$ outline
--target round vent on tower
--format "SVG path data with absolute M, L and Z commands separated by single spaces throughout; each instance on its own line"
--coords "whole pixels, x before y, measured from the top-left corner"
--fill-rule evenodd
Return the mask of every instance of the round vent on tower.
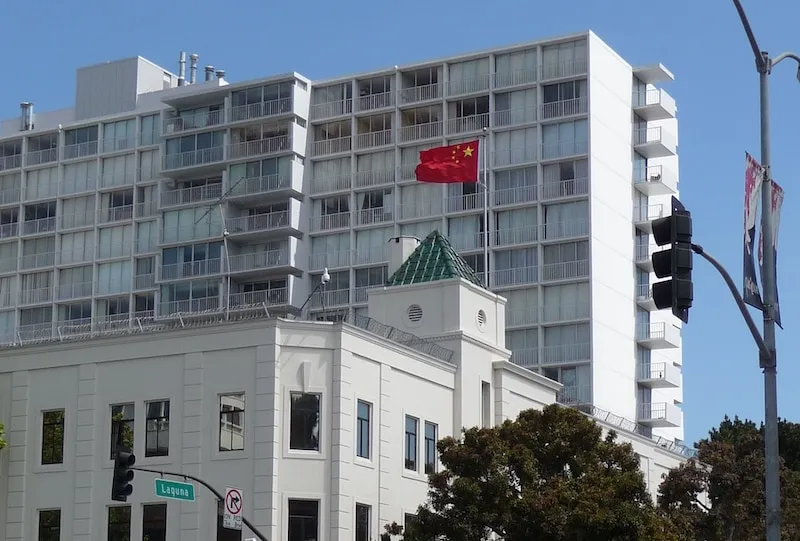
M 413 304 L 407 308 L 407 317 L 410 323 L 414 325 L 418 324 L 421 322 L 423 315 L 423 311 L 421 307 L 417 304 Z
M 478 329 L 483 330 L 486 324 L 487 319 L 486 314 L 482 309 L 477 312 L 477 319 Z

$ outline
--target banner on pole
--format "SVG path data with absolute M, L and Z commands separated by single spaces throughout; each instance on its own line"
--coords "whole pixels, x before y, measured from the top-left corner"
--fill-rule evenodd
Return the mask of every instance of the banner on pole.
M 745 176 L 743 258 L 743 298 L 745 303 L 763 311 L 763 306 L 755 270 L 755 260 L 753 252 L 755 242 L 756 216 L 761 193 L 761 188 L 764 177 L 764 169 L 750 154 L 746 152 Z
M 784 198 L 784 189 L 773 180 L 771 180 L 770 191 L 771 195 L 770 200 L 774 221 L 773 226 L 773 237 L 772 241 L 773 247 L 773 259 L 775 266 L 775 272 L 774 293 L 775 303 L 771 315 L 776 324 L 782 329 L 777 281 L 777 255 L 778 235 L 780 223 L 781 211 Z M 758 247 L 759 271 L 763 279 L 763 256 L 764 244 L 763 231 L 759 230 L 759 243 Z

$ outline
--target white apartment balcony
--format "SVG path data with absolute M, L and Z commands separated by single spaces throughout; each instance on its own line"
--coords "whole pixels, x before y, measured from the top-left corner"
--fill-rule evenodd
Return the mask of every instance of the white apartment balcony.
M 374 208 L 361 209 L 356 211 L 356 221 L 354 225 L 358 226 L 384 223 L 393 221 L 393 209 L 389 207 L 378 207 Z
M 499 288 L 504 287 L 511 287 L 529 284 L 534 284 L 539 282 L 539 268 L 534 265 L 529 267 L 525 267 L 506 269 L 501 269 L 490 271 L 490 283 L 491 287 Z
M 135 213 L 135 218 L 143 218 L 155 216 L 159 214 L 159 209 L 156 201 L 151 200 L 136 204 Z
M 428 139 L 439 138 L 443 137 L 443 124 L 440 120 L 434 122 L 424 123 L 401 127 L 400 134 L 400 142 L 409 142 Z
M 525 327 L 539 324 L 539 318 L 540 311 L 539 307 L 530 307 L 522 309 L 509 309 L 507 304 L 506 313 L 506 328 L 517 327 Z
M 158 308 L 158 316 L 169 316 L 188 313 L 195 313 L 219 310 L 221 306 L 220 297 L 207 297 L 185 300 L 160 302 Z
M 652 205 L 647 205 L 635 206 L 633 209 L 633 219 L 635 226 L 639 229 L 648 233 L 652 233 L 652 221 L 661 218 L 665 216 L 664 208 L 664 204 L 656 204 Z
M 98 244 L 96 248 L 96 255 L 97 259 L 104 259 L 127 258 L 131 256 L 133 245 L 132 243 L 123 243 Z M 155 242 L 153 245 L 149 251 L 156 251 Z
M 21 197 L 21 188 L 11 188 L 4 190 L 0 190 L 0 205 L 4 205 L 18 203 Z
M 368 291 L 374 289 L 382 287 L 382 285 L 371 285 L 367 286 L 355 287 L 352 294 L 352 304 L 368 304 Z
M 128 137 L 121 137 L 105 139 L 101 142 L 101 153 L 111 153 L 118 152 L 134 148 L 136 143 L 136 140 L 134 136 Z
M 591 309 L 589 303 L 580 302 L 575 304 L 563 304 L 559 303 L 551 304 L 541 307 L 541 323 L 554 323 L 569 322 L 588 319 L 591 313 Z
M 232 123 L 255 120 L 275 116 L 284 115 L 292 113 L 292 97 L 286 97 L 278 99 L 253 103 L 229 108 L 228 111 L 228 122 Z
M 181 263 L 163 265 L 159 267 L 159 280 L 164 281 L 175 280 L 221 274 L 222 268 L 222 258 L 209 259 L 193 261 L 189 261 Z
M 664 428 L 677 427 L 681 426 L 681 421 L 682 417 L 680 409 L 671 403 L 662 402 L 660 403 L 649 403 L 639 404 L 638 409 L 638 422 L 646 426 L 657 428 Z
M 365 111 L 371 111 L 377 109 L 381 109 L 394 106 L 395 102 L 395 92 L 390 91 L 363 95 L 358 97 L 358 111 L 362 112 Z
M 492 75 L 494 86 L 496 88 L 503 88 L 512 86 L 532 84 L 536 82 L 538 77 L 538 69 L 534 67 L 504 72 L 497 72 Z
M 518 349 L 513 351 L 510 360 L 513 363 L 521 367 L 530 368 L 538 366 L 539 352 L 539 348 L 528 348 L 524 349 Z
M 634 177 L 634 185 L 637 190 L 649 196 L 660 195 L 673 194 L 677 192 L 677 176 L 669 169 L 660 165 L 646 167 L 644 171 L 636 173 Z
M 33 235 L 46 233 L 55 231 L 56 227 L 56 216 L 31 220 L 27 220 L 23 222 L 22 235 Z
M 5 171 L 20 168 L 22 167 L 22 155 L 13 155 L 11 156 L 0 157 L 0 171 Z
M 289 293 L 287 288 L 273 288 L 273 289 L 236 293 L 232 293 L 227 300 L 231 308 L 237 308 L 251 306 L 265 306 L 269 308 L 278 307 L 284 307 L 289 305 Z
M 485 196 L 484 192 L 445 197 L 445 207 L 447 213 L 463 212 L 467 211 L 480 210 L 484 209 L 484 200 Z
M 312 296 L 311 303 L 311 308 L 324 308 L 326 309 L 336 307 L 346 306 L 350 304 L 350 289 L 342 289 L 340 290 L 327 290 L 325 291 L 319 290 Z
M 541 225 L 541 229 L 539 235 L 540 241 L 552 241 L 584 237 L 589 235 L 589 219 L 579 219 L 565 222 L 546 223 Z
M 42 323 L 23 325 L 17 327 L 16 332 L 18 339 L 22 341 L 27 341 L 50 340 L 53 335 L 53 326 L 52 322 L 45 322 L 47 323 Z
M 663 127 L 650 127 L 646 128 L 633 129 L 633 145 L 635 150 L 644 157 L 648 159 L 658 158 L 677 155 L 677 145 L 675 136 Z
M 204 129 L 220 125 L 224 123 L 224 110 L 220 109 L 212 111 L 200 112 L 189 115 L 184 115 L 175 117 L 165 118 L 163 122 L 162 135 L 171 135 L 188 131 Z
M 85 282 L 83 283 L 73 283 L 59 284 L 58 289 L 57 300 L 69 300 L 79 298 L 88 297 L 92 296 L 93 282 Z
M 208 148 L 201 149 L 174 154 L 168 154 L 162 157 L 162 172 L 172 175 L 177 174 L 181 175 L 188 174 L 196 174 L 200 175 L 203 171 L 216 169 L 225 160 L 225 149 L 222 145 Z
M 583 196 L 587 195 L 589 190 L 589 182 L 588 178 L 575 178 L 573 179 L 561 180 L 554 182 L 544 182 L 541 186 L 541 191 L 540 200 L 545 201 Z
M 320 103 L 311 105 L 309 113 L 310 120 L 318 120 L 352 114 L 353 110 L 353 102 L 351 98 L 340 100 Z
M 218 200 L 222 194 L 222 183 L 217 183 L 199 186 L 195 186 L 174 190 L 162 191 L 161 196 L 161 207 L 164 208 L 186 205 L 192 205 L 200 202 Z
M 343 212 L 327 214 L 312 217 L 312 231 L 317 232 L 338 229 L 350 228 L 352 221 L 352 213 L 348 211 Z
M 587 277 L 589 276 L 590 264 L 589 260 L 578 260 L 558 263 L 544 264 L 540 266 L 541 272 L 541 281 L 544 282 L 570 280 Z
M 27 289 L 19 290 L 19 304 L 24 305 L 51 303 L 53 300 L 53 295 L 54 291 L 52 287 L 43 287 L 45 288 Z
M 518 228 L 508 229 L 501 229 L 494 232 L 494 246 L 508 246 L 532 243 L 538 241 L 539 226 L 535 224 Z
M 636 302 L 638 306 L 647 311 L 653 311 L 657 310 L 652 297 L 652 285 L 648 283 L 649 284 L 638 284 L 636 287 Z
M 277 250 L 255 252 L 231 255 L 229 263 L 230 267 L 230 273 L 238 277 L 244 277 L 250 275 L 258 275 L 262 274 L 266 271 L 279 270 L 283 270 L 288 272 L 288 268 L 294 266 L 294 262 L 290 258 L 290 253 L 288 247 Z
M 655 322 L 647 325 L 642 328 L 638 328 L 636 334 L 636 338 L 639 345 L 649 349 L 668 349 L 680 347 L 681 342 L 680 329 L 674 325 L 663 322 Z
M 265 138 L 256 140 L 239 142 L 228 145 L 228 155 L 229 159 L 239 159 L 251 157 L 255 157 L 272 154 L 286 152 L 292 149 L 292 143 L 290 135 L 280 135 L 280 136 Z
M 583 155 L 588 153 L 588 140 L 572 140 L 568 141 L 562 141 L 550 144 L 541 144 L 541 160 L 555 160 L 574 156 Z
M 264 203 L 270 200 L 281 199 L 289 196 L 291 192 L 298 194 L 302 193 L 302 176 L 293 173 L 269 175 L 239 179 L 231 182 L 228 197 L 232 202 L 242 201 L 254 205 Z
M 123 170 L 121 171 L 107 171 L 101 174 L 99 178 L 99 188 L 109 188 L 133 185 L 136 177 L 136 172 L 132 170 Z
M 344 137 L 316 141 L 312 142 L 311 155 L 315 157 L 341 153 L 350 152 L 352 149 L 352 136 L 346 136 Z
M 458 234 L 450 235 L 449 238 L 451 244 L 458 252 L 476 250 L 484 248 L 484 239 L 485 237 L 483 232 L 476 232 L 474 233 L 465 232 Z
M 55 162 L 58 160 L 58 154 L 59 156 L 58 148 L 47 149 L 27 152 L 25 156 L 25 166 L 32 166 Z
M 126 206 L 112 207 L 98 210 L 97 215 L 97 223 L 100 224 L 132 220 L 133 215 L 134 205 L 124 205 Z
M 653 272 L 652 258 L 652 254 L 665 248 L 662 248 L 652 243 L 647 245 L 641 244 L 635 246 L 635 262 L 638 267 L 648 272 Z
M 438 216 L 442 214 L 443 208 L 443 199 L 434 199 L 428 200 L 418 201 L 418 202 L 399 205 L 399 220 L 410 220 Z
M 540 120 L 547 120 L 587 114 L 588 110 L 588 101 L 586 96 L 582 97 L 546 103 L 540 105 Z
M 529 185 L 497 190 L 492 192 L 495 207 L 504 206 L 511 206 L 531 203 L 537 201 L 537 194 L 538 190 L 536 185 Z
M 677 388 L 681 386 L 681 370 L 671 362 L 641 363 L 638 368 L 638 375 L 637 380 L 640 385 L 652 388 Z
M 390 169 L 361 171 L 356 172 L 353 184 L 354 188 L 365 188 L 393 184 L 395 180 L 395 168 Z
M 476 114 L 476 115 L 452 118 L 447 120 L 447 134 L 452 135 L 464 133 L 478 132 L 482 132 L 483 129 L 489 127 L 489 113 Z
M 528 106 L 528 107 L 505 110 L 498 110 L 493 113 L 492 124 L 493 128 L 501 128 L 534 123 L 537 121 L 537 108 L 534 106 Z
M 447 96 L 456 96 L 477 93 L 483 93 L 489 90 L 492 77 L 487 73 L 473 78 L 451 80 L 447 82 Z
M 155 287 L 155 273 L 148 273 L 146 274 L 140 274 L 134 276 L 134 289 L 137 290 L 151 289 Z
M 359 248 L 352 251 L 352 264 L 357 266 L 366 265 L 374 265 L 388 262 L 388 251 L 386 246 L 369 246 L 365 248 Z
M 71 160 L 96 155 L 98 152 L 98 141 L 87 141 L 89 142 L 78 143 L 64 146 L 62 154 L 62 160 Z
M 309 271 L 319 271 L 326 268 L 331 269 L 350 267 L 351 263 L 351 254 L 355 251 L 347 250 L 341 250 L 336 252 L 316 254 L 311 254 L 309 257 Z
M 342 191 L 350 191 L 352 184 L 352 174 L 344 174 L 344 175 L 316 178 L 312 179 L 311 184 L 311 190 L 313 194 L 321 194 Z
M 541 365 L 548 365 L 585 362 L 589 361 L 591 357 L 591 343 L 579 343 L 577 344 L 567 344 L 542 347 L 538 355 L 538 360 Z
M 584 74 L 587 72 L 587 58 L 575 59 L 546 63 L 541 66 L 541 71 L 540 80 L 544 80 L 561 78 Z
M 412 164 L 402 164 L 398 169 L 398 174 L 397 181 L 416 181 L 416 172 L 417 162 Z
M 57 337 L 85 335 L 91 335 L 92 329 L 92 320 L 90 316 L 89 318 L 81 318 L 62 320 L 58 320 L 55 325 Z
M 19 259 L 16 257 L 11 257 L 7 258 L 0 258 L 0 273 L 9 273 L 16 272 L 18 267 Z
M 399 105 L 405 105 L 420 102 L 441 99 L 443 94 L 442 89 L 442 85 L 439 83 L 427 84 L 429 85 L 414 86 L 403 88 L 399 91 Z
M 494 151 L 492 154 L 492 165 L 495 167 L 501 167 L 533 163 L 537 161 L 536 148 L 525 147 L 523 148 L 516 148 Z
M 385 129 L 387 130 L 382 130 L 357 134 L 357 148 L 361 149 L 385 146 L 393 144 L 393 129 Z
M 285 232 L 289 227 L 299 231 L 299 221 L 296 214 L 288 210 L 276 211 L 254 215 L 231 217 L 225 219 L 225 227 L 229 234 L 231 239 L 237 239 L 252 238 L 252 240 L 261 237 L 267 237 L 272 233 Z
M 632 98 L 633 110 L 639 117 L 646 121 L 650 121 L 661 120 L 675 117 L 676 113 L 676 105 L 675 101 L 667 92 L 662 89 L 653 88 L 643 91 L 634 91 Z
M 95 222 L 95 210 L 85 210 L 73 213 L 63 214 L 59 217 L 59 229 L 71 229 L 92 226 Z
M 19 232 L 19 223 L 6 223 L 0 225 L 0 238 L 7 238 L 17 236 Z
M 556 401 L 561 404 L 573 406 L 581 404 L 591 404 L 592 400 L 592 386 L 565 386 L 557 392 Z

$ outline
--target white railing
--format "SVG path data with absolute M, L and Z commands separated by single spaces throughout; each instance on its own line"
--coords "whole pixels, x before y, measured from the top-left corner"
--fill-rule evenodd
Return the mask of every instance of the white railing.
M 4 224 L 0 224 L 0 238 L 6 238 L 10 237 L 17 236 L 19 231 L 19 223 L 6 223 Z
M 320 216 L 314 216 L 312 220 L 312 228 L 314 231 L 318 231 L 343 228 L 348 228 L 351 224 L 351 212 L 340 212 L 338 213 L 327 214 Z
M 538 239 L 539 226 L 535 225 L 525 226 L 525 227 L 510 229 L 501 229 L 495 232 L 495 246 L 503 246 L 529 243 L 536 242 Z
M 583 385 L 581 386 L 566 386 L 558 391 L 556 399 L 558 403 L 566 405 L 588 404 L 591 403 L 592 387 L 590 386 Z
M 496 190 L 492 192 L 495 206 L 505 206 L 533 202 L 537 200 L 537 187 L 534 185 L 528 185 L 519 187 Z
M 346 152 L 350 152 L 352 149 L 352 136 L 346 136 L 338 138 L 322 140 L 313 142 L 311 152 L 313 156 L 318 156 Z
M 58 300 L 66 300 L 84 297 L 88 297 L 92 295 L 93 282 L 85 282 L 81 283 L 73 283 L 59 284 L 58 289 Z
M 357 188 L 375 186 L 394 183 L 395 177 L 395 173 L 394 169 L 386 169 L 384 170 L 380 170 L 360 171 L 356 172 L 354 186 Z
M 108 153 L 121 151 L 133 148 L 135 145 L 135 136 L 120 138 L 111 138 L 103 140 L 101 149 L 102 153 Z
M 432 84 L 404 88 L 399 91 L 399 96 L 401 104 L 406 104 L 423 101 L 438 99 L 442 98 L 442 85 L 438 83 L 434 83 Z
M 502 167 L 503 166 L 523 164 L 535 162 L 537 161 L 537 155 L 535 147 L 525 147 L 523 148 L 514 148 L 495 151 L 492 154 L 492 162 L 494 166 Z
M 312 179 L 312 193 L 316 194 L 321 193 L 349 190 L 352 184 L 352 175 L 348 174 L 343 175 L 319 178 Z
M 656 204 L 652 205 L 643 205 L 634 207 L 634 221 L 639 222 L 645 222 L 654 220 L 664 216 L 664 208 L 663 204 Z
M 226 228 L 231 235 L 243 233 L 270 230 L 290 226 L 290 221 L 289 210 L 277 211 L 247 216 L 232 217 L 226 219 Z
M 133 216 L 134 205 L 128 205 L 108 208 L 99 210 L 97 218 L 98 223 L 106 223 L 131 220 Z
M 312 298 L 311 304 L 313 308 L 341 306 L 350 304 L 350 289 L 344 289 L 342 290 L 318 291 Z
M 546 63 L 541 66 L 541 80 L 569 77 L 577 75 L 585 74 L 587 70 L 587 58 L 575 59 Z
M 538 69 L 535 67 L 526 68 L 504 72 L 497 72 L 493 74 L 494 84 L 495 88 L 499 88 L 518 85 L 534 83 L 537 81 L 538 73 Z
M 292 97 L 286 97 L 273 100 L 265 101 L 232 107 L 229 110 L 229 122 L 236 122 L 292 113 Z
M 388 222 L 388 221 L 392 221 L 393 217 L 392 208 L 378 207 L 375 208 L 361 209 L 356 212 L 356 225 L 365 225 Z
M 543 119 L 549 119 L 586 114 L 588 110 L 588 102 L 586 96 L 576 98 L 545 103 L 540 106 L 540 117 Z
M 357 134 L 357 148 L 366 148 L 390 145 L 393 143 L 393 132 L 391 128 L 384 130 Z
M 0 156 L 0 171 L 18 168 L 22 167 L 22 154 L 6 156 Z
M 502 287 L 537 283 L 539 280 L 539 268 L 535 266 L 505 269 L 499 269 L 494 271 L 490 271 L 491 279 L 491 286 L 496 287 Z
M 155 273 L 148 273 L 146 274 L 140 274 L 134 276 L 134 289 L 139 290 L 146 289 L 150 289 L 155 287 Z
M 108 171 L 101 174 L 100 179 L 100 188 L 107 188 L 127 185 L 131 185 L 134 183 L 136 174 L 135 171 L 127 170 L 121 171 Z
M 43 287 L 45 288 L 27 289 L 19 290 L 19 300 L 20 304 L 35 304 L 52 302 L 53 298 L 53 288 L 49 287 Z
M 640 145 L 654 143 L 660 143 L 662 140 L 662 127 L 648 127 L 644 128 L 634 129 L 633 134 L 633 145 Z
M 541 318 L 543 323 L 552 323 L 572 321 L 590 318 L 590 303 L 578 301 L 574 304 L 567 304 L 555 303 L 542 307 L 542 311 Z
M 198 112 L 188 115 L 183 115 L 164 119 L 163 127 L 163 134 L 167 135 L 195 129 L 200 129 L 219 125 L 224 122 L 224 111 L 221 109 L 211 111 Z
M 541 159 L 546 160 L 557 159 L 571 156 L 580 155 L 588 153 L 588 140 L 572 140 L 570 141 L 562 141 L 555 143 L 541 145 Z
M 213 258 L 204 260 L 190 261 L 174 264 L 161 265 L 160 270 L 160 279 L 165 280 L 171 280 L 216 274 L 220 273 L 222 269 L 221 258 Z
M 485 234 L 481 232 L 469 233 L 464 233 L 450 236 L 449 240 L 454 248 L 459 251 L 465 251 L 481 249 L 484 247 Z
M 554 240 L 587 236 L 589 233 L 589 219 L 579 219 L 565 222 L 546 223 L 541 225 L 540 238 L 543 240 Z
M 216 183 L 199 186 L 195 186 L 169 191 L 162 192 L 161 197 L 161 203 L 162 207 L 167 207 L 194 203 L 197 202 L 211 200 L 220 198 L 222 194 L 222 187 L 221 183 Z
M 60 227 L 63 229 L 68 229 L 93 225 L 95 221 L 95 210 L 86 210 L 69 214 L 62 214 L 60 217 Z
M 264 251 L 232 255 L 229 262 L 230 268 L 230 272 L 246 272 L 254 270 L 270 268 L 287 265 L 289 264 L 288 249 L 282 249 L 278 250 Z
M 506 327 L 514 327 L 532 325 L 538 324 L 539 320 L 539 307 L 531 307 L 533 308 L 515 309 L 506 309 Z
M 25 162 L 26 165 L 31 166 L 58 161 L 58 148 L 51 148 L 37 151 L 30 151 L 26 153 Z
M 393 106 L 395 101 L 394 99 L 395 93 L 391 91 L 373 94 L 363 95 L 358 98 L 358 107 L 360 111 L 365 111 L 389 107 Z
M 310 119 L 315 120 L 345 115 L 352 113 L 352 99 L 346 99 L 322 103 L 314 104 L 310 105 Z
M 545 201 L 548 200 L 569 197 L 579 196 L 588 194 L 589 186 L 589 178 L 575 178 L 573 179 L 561 180 L 554 182 L 545 181 L 541 186 L 541 200 Z
M 489 89 L 492 76 L 487 73 L 473 78 L 447 81 L 447 92 L 449 96 L 453 96 L 481 92 L 483 92 Z
M 484 208 L 484 194 L 482 192 L 448 197 L 445 200 L 445 208 L 448 213 L 455 212 L 460 212 L 474 210 Z
M 388 252 L 385 246 L 371 246 L 373 247 L 360 248 L 352 251 L 352 264 L 357 265 L 362 265 L 382 263 L 388 261 Z
M 33 220 L 27 220 L 23 222 L 23 235 L 46 233 L 47 232 L 55 231 L 56 227 L 56 217 L 52 216 Z
M 88 142 L 78 143 L 64 146 L 62 158 L 64 160 L 74 159 L 94 155 L 98 153 L 98 141 L 90 141 Z
M 349 267 L 351 259 L 352 250 L 341 250 L 336 252 L 313 254 L 309 255 L 309 270 L 321 270 L 325 268 L 330 268 Z
M 219 297 L 207 297 L 188 300 L 172 301 L 161 302 L 159 305 L 159 315 L 171 315 L 181 313 L 210 311 L 219 309 L 221 305 Z
M 541 265 L 541 282 L 565 280 L 579 278 L 588 276 L 590 265 L 589 260 L 580 260 L 576 261 L 564 262 Z
M 229 159 L 234 159 L 283 152 L 291 149 L 291 138 L 288 134 L 279 136 L 235 143 L 228 145 L 228 151 Z
M 145 202 L 137 203 L 136 208 L 136 217 L 139 218 L 153 216 L 158 214 L 158 206 L 155 201 L 150 200 Z
M 443 208 L 443 199 L 426 199 L 415 203 L 405 204 L 399 205 L 400 219 L 409 219 L 436 216 L 442 214 Z
M 493 127 L 506 127 L 532 123 L 537 121 L 537 110 L 535 106 L 529 106 L 527 107 L 505 110 L 500 110 L 493 112 Z
M 163 157 L 163 165 L 162 170 L 166 171 L 199 166 L 223 161 L 224 157 L 224 147 L 220 146 L 208 148 L 174 154 L 169 154 Z
M 400 138 L 402 142 L 406 142 L 424 139 L 435 138 L 439 138 L 443 136 L 443 125 L 441 121 L 433 121 L 435 122 L 424 123 L 402 127 L 400 133 Z
M 243 178 L 231 181 L 231 196 L 241 196 L 259 194 L 272 192 L 289 188 L 291 185 L 291 177 L 285 175 L 275 174 L 256 177 Z
M 236 307 L 252 305 L 281 306 L 289 304 L 289 297 L 287 288 L 274 288 L 272 289 L 231 294 L 228 301 L 230 307 Z
M 579 362 L 590 360 L 591 343 L 581 343 L 579 344 L 570 344 L 542 347 L 539 352 L 539 360 L 542 365 Z
M 489 113 L 476 114 L 476 115 L 460 117 L 448 119 L 447 124 L 447 134 L 456 134 L 468 132 L 477 132 L 489 127 Z

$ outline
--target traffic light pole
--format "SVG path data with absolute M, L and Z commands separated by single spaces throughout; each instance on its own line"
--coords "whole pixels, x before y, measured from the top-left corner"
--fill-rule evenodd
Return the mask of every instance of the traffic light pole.
M 220 501 L 224 504 L 225 498 L 212 486 L 210 484 L 199 478 L 188 474 L 181 474 L 138 467 L 130 467 L 131 470 L 158 474 L 162 476 L 170 476 L 179 478 L 192 480 L 200 484 L 206 488 Z M 268 541 L 267 537 L 265 536 L 242 515 L 242 523 L 249 528 L 256 537 L 262 541 Z

